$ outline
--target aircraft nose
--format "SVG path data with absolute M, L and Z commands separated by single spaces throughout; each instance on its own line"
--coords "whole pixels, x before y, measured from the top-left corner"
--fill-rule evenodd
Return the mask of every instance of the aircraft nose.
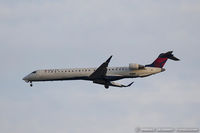
M 165 71 L 165 68 L 161 68 L 161 72 Z
M 26 75 L 23 79 L 23 80 L 27 80 L 27 76 Z
M 26 82 L 30 81 L 29 80 L 29 75 L 26 76 L 22 79 Z

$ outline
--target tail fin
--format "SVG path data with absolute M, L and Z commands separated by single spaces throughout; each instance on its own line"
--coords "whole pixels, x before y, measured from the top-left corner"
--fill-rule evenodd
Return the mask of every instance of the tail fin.
M 165 64 L 168 59 L 174 60 L 175 61 L 179 61 L 179 59 L 175 57 L 172 53 L 174 51 L 168 51 L 170 52 L 162 53 L 158 56 L 158 58 L 151 64 L 145 66 L 154 67 L 158 67 L 162 68 Z

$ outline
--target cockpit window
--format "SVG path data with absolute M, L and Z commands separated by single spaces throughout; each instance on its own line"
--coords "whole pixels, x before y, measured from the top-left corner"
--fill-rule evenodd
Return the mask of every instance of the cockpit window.
M 35 71 L 31 72 L 34 74 L 37 72 Z

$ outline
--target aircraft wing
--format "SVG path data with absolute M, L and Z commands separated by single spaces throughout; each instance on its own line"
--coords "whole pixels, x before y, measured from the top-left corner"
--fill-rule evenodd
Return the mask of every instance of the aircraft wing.
M 95 72 L 94 72 L 88 77 L 91 79 L 103 79 L 106 75 L 108 65 L 112 57 L 111 55 L 106 61 L 107 62 L 105 62 L 98 67 Z
M 111 81 L 113 82 L 102 80 L 95 80 L 97 81 L 93 81 L 93 83 L 104 85 L 107 90 L 109 87 L 109 86 L 120 87 L 127 87 L 131 86 L 134 82 L 129 83 L 131 84 L 126 85 L 120 84 L 116 82 Z

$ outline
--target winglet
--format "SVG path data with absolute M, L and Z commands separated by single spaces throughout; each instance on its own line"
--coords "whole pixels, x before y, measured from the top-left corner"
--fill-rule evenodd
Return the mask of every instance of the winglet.
M 135 82 L 131 82 L 129 85 L 126 86 L 129 87 Z
M 131 84 L 125 85 L 120 86 L 122 87 L 130 87 L 134 82 L 129 83 Z
M 112 57 L 112 54 L 106 61 L 106 63 L 109 63 Z
M 106 61 L 107 62 L 105 62 L 99 66 L 96 70 L 97 71 L 95 71 L 88 77 L 91 79 L 100 79 L 105 78 L 105 77 L 107 70 L 108 65 L 112 57 L 111 55 Z

